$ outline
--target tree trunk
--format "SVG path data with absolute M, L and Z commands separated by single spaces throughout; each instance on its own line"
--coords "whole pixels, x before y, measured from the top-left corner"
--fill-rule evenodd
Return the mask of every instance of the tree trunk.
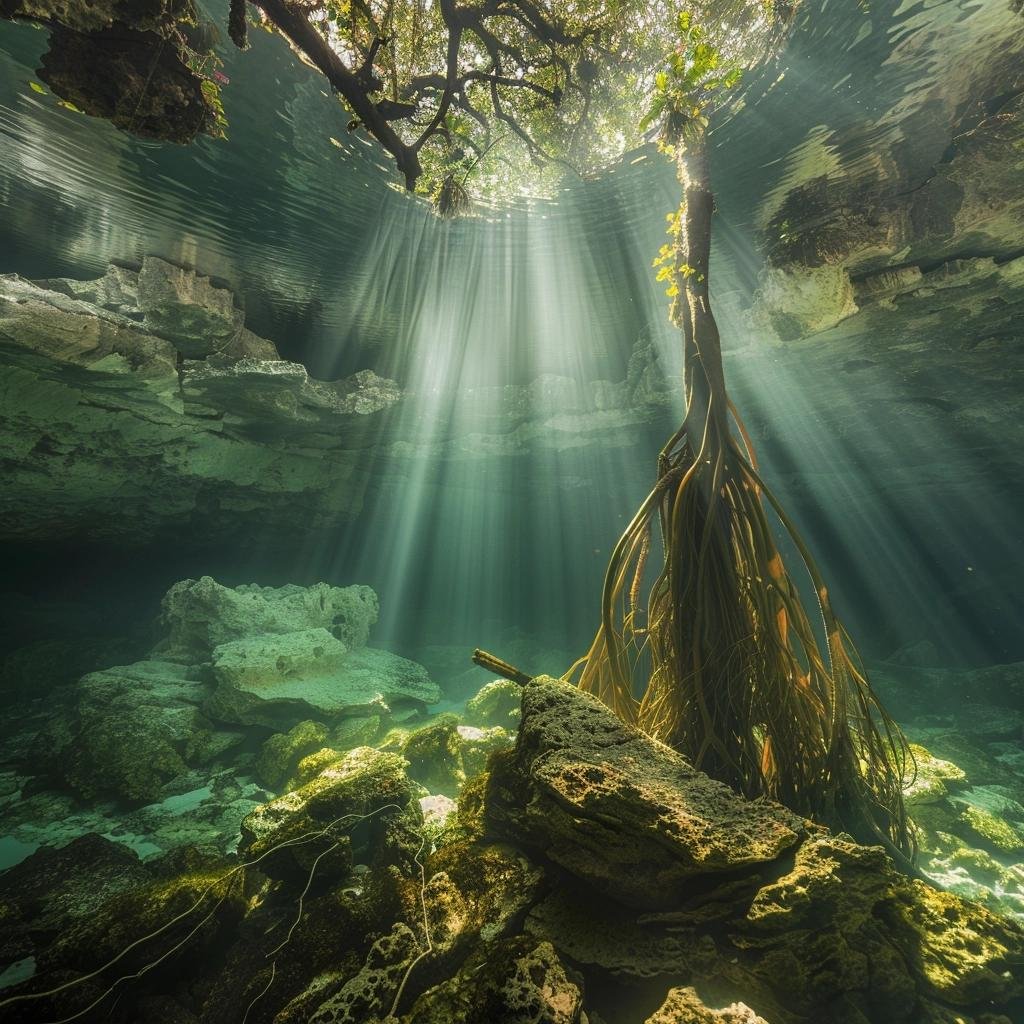
M 686 141 L 679 140 L 676 145 L 678 178 L 683 189 L 684 206 L 681 248 L 678 267 L 682 293 L 679 309 L 683 337 L 684 379 L 687 400 L 686 429 L 696 452 L 706 434 L 708 445 L 723 444 L 727 436 L 728 414 L 719 330 L 711 307 L 709 289 L 709 266 L 714 198 L 711 190 L 705 131 L 688 132 Z

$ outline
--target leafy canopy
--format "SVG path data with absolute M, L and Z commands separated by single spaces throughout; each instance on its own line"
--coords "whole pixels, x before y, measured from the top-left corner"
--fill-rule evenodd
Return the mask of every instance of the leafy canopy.
M 251 0 L 308 61 L 325 73 L 351 111 L 350 130 L 369 132 L 393 155 L 407 187 L 435 198 L 443 212 L 457 212 L 468 203 L 468 189 L 491 200 L 553 191 L 567 174 L 588 176 L 639 144 L 663 115 L 690 107 L 694 117 L 707 117 L 708 96 L 736 85 L 740 67 L 754 64 L 769 50 L 780 0 L 695 0 L 683 11 L 672 0 L 464 0 Z

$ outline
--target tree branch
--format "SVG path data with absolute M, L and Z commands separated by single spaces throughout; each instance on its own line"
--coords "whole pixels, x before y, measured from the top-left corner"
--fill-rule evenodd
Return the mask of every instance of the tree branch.
M 366 83 L 348 68 L 301 11 L 293 9 L 283 0 L 251 0 L 267 17 L 325 76 L 338 93 L 343 97 L 361 123 L 395 159 L 399 170 L 404 176 L 406 188 L 412 190 L 422 171 L 416 148 L 406 145 L 369 98 Z

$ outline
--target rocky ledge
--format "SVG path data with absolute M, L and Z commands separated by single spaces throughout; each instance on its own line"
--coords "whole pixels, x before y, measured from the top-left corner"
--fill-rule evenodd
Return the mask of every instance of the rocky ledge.
M 363 746 L 336 758 L 289 794 L 253 810 L 244 822 L 238 860 L 183 851 L 141 865 L 98 836 L 78 841 L 74 876 L 61 873 L 71 854 L 44 850 L 0 879 L 14 970 L 37 975 L 9 989 L 0 1009 L 3 1020 L 60 1019 L 92 1006 L 114 1022 L 386 1024 L 812 1024 L 1007 1024 L 1020 1018 L 1024 988 L 1024 930 L 977 905 L 899 875 L 882 851 L 827 832 L 766 801 L 748 802 L 689 767 L 676 753 L 621 724 L 601 703 L 557 680 L 538 676 L 522 692 L 522 719 L 515 747 L 498 751 L 440 820 L 407 777 L 411 757 Z
M 36 721 L 29 718 L 7 732 L 0 754 L 8 771 L 0 773 L 0 796 L 5 818 L 3 857 L 10 863 L 42 846 L 60 846 L 86 832 L 99 832 L 149 858 L 195 842 L 220 851 L 236 848 L 241 819 L 269 797 L 301 785 L 351 749 L 389 735 L 394 746 L 406 739 L 400 727 L 424 723 L 428 708 L 440 700 L 441 691 L 421 665 L 367 643 L 378 614 L 378 597 L 369 586 L 225 587 L 208 577 L 176 583 L 163 598 L 161 621 L 163 637 L 142 660 L 89 672 L 74 684 L 51 691 Z
M 249 332 L 230 292 L 205 277 L 149 256 L 138 271 L 113 266 L 99 281 L 55 280 L 33 283 L 12 275 L 0 277 L 0 430 L 5 440 L 3 466 L 6 484 L 0 502 L 0 540 L 112 540 L 127 543 L 150 540 L 166 531 L 196 530 L 211 541 L 247 530 L 291 528 L 300 502 L 306 531 L 338 525 L 359 513 L 367 466 L 356 466 L 355 453 L 377 435 L 380 417 L 403 397 L 398 385 L 367 370 L 335 382 L 313 381 L 301 365 L 280 360 L 274 344 Z

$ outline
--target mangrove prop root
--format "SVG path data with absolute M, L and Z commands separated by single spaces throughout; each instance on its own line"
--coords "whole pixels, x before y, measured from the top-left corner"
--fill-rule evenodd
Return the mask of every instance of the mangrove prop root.
M 880 843 L 908 870 L 917 851 L 901 793 L 912 762 L 907 741 L 876 699 L 847 633 L 835 615 L 821 573 L 785 511 L 760 477 L 751 439 L 727 394 L 722 366 L 720 337 L 711 306 L 708 278 L 713 204 L 703 132 L 676 141 L 677 167 L 684 194 L 676 256 L 677 297 L 671 310 L 682 335 L 686 408 L 684 422 L 658 455 L 656 483 L 612 551 L 603 587 L 600 624 L 590 650 L 563 677 L 600 698 L 625 721 L 679 750 L 697 767 L 749 797 L 766 796 L 868 842 Z M 817 616 L 810 616 L 776 545 L 773 530 L 780 528 L 794 544 L 817 596 Z M 654 575 L 652 537 L 661 537 L 661 566 Z

